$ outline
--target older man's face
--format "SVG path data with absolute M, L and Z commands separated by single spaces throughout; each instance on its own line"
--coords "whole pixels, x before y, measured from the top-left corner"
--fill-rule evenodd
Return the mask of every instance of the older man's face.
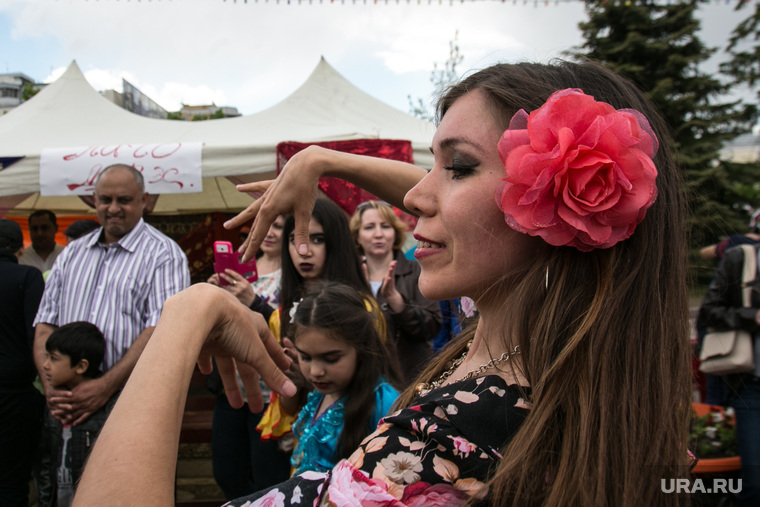
M 95 190 L 95 202 L 97 216 L 104 229 L 106 243 L 116 242 L 131 231 L 139 221 L 147 203 L 147 194 L 142 192 L 132 173 L 126 169 L 115 168 L 110 170 L 101 176 Z

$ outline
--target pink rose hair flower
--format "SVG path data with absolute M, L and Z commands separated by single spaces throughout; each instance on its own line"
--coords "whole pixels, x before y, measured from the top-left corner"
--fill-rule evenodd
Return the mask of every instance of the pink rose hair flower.
M 496 195 L 497 204 L 504 213 L 506 222 L 514 230 L 540 237 L 553 246 L 571 246 L 585 252 L 598 248 L 608 248 L 630 237 L 657 196 L 656 180 L 657 170 L 652 160 L 658 149 L 658 141 L 647 120 L 640 112 L 632 109 L 615 109 L 609 104 L 595 100 L 578 89 L 566 89 L 555 92 L 543 106 L 529 114 L 522 110 L 516 112 L 498 144 L 499 153 L 506 170 L 505 182 Z

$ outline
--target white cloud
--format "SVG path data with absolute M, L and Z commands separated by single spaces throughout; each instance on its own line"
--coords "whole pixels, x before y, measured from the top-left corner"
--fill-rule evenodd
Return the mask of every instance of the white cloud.
M 147 96 L 169 111 L 178 111 L 184 104 L 193 105 L 204 105 L 213 103 L 220 106 L 231 105 L 224 90 L 211 88 L 205 85 L 191 86 L 184 83 L 166 82 L 158 87 L 151 83 L 144 82 L 133 74 L 129 72 L 110 69 L 91 69 L 83 72 L 88 83 L 97 91 L 101 92 L 105 90 L 112 89 L 122 93 L 122 79 L 125 79 L 138 88 Z M 67 67 L 60 67 L 52 71 L 42 82 L 51 83 L 60 77 Z
M 428 80 L 434 62 L 443 63 L 448 57 L 449 43 L 458 29 L 460 49 L 465 58 L 458 70 L 481 68 L 497 61 L 548 60 L 581 41 L 577 23 L 585 18 L 582 1 L 534 6 L 534 2 L 427 2 L 383 0 L 351 1 L 297 2 L 253 0 L 234 2 L 230 0 L 96 1 L 0 0 L 0 23 L 6 21 L 9 34 L 0 34 L 4 65 L 34 77 L 55 76 L 75 58 L 95 88 L 101 86 L 119 89 L 122 75 L 168 110 L 178 109 L 180 103 L 209 103 L 233 106 L 248 114 L 272 105 L 296 89 L 324 56 L 336 69 L 367 92 L 405 111 L 407 95 L 428 97 L 432 88 Z M 722 25 L 733 25 L 730 6 L 721 6 Z

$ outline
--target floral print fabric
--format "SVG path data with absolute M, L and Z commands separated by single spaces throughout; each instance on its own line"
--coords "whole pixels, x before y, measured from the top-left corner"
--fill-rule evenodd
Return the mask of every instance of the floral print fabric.
M 365 439 L 360 447 L 349 459 L 339 462 L 332 471 L 325 473 L 307 472 L 279 485 L 251 496 L 233 501 L 226 505 L 246 507 L 263 506 L 310 506 L 325 505 L 348 506 L 374 505 L 381 506 L 435 506 L 463 505 L 471 497 L 481 498 L 487 494 L 484 484 L 501 456 L 500 449 L 512 438 L 527 414 L 529 389 L 507 384 L 499 376 L 491 375 L 443 386 L 419 398 L 415 404 L 381 420 L 377 430 Z

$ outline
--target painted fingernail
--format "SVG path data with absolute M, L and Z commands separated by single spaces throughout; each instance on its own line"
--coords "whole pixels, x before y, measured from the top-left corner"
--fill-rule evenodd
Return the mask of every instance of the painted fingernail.
M 294 383 L 288 379 L 284 383 L 282 387 L 282 391 L 286 396 L 291 397 L 296 395 L 297 393 L 297 389 Z

